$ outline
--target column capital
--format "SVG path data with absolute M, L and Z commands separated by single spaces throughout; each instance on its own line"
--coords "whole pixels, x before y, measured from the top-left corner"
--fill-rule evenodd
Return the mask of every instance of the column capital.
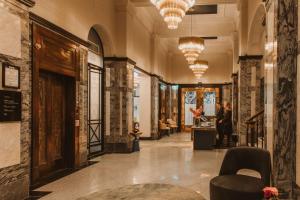
M 242 56 L 239 56 L 238 64 L 239 63 L 241 62 L 239 61 L 252 60 L 262 60 L 263 56 L 264 55 L 246 55 Z

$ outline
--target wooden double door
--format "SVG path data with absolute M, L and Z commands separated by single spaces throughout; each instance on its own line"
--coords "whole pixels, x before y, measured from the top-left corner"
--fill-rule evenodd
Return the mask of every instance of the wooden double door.
M 33 56 L 33 126 L 32 149 L 32 170 L 31 183 L 33 187 L 48 180 L 66 170 L 73 168 L 75 164 L 76 150 L 76 131 L 75 122 L 76 100 L 76 78 L 78 58 L 77 46 L 71 41 L 46 29 L 34 24 L 33 27 L 33 41 L 34 45 Z

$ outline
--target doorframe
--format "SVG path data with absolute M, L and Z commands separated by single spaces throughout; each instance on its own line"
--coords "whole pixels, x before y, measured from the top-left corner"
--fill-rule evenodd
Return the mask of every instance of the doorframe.
M 220 98 L 220 102 L 222 102 L 223 101 L 222 96 L 223 98 L 223 93 L 222 89 L 224 85 L 232 84 L 230 83 L 223 83 L 217 84 L 219 83 L 213 84 L 215 83 L 210 84 L 206 84 L 200 83 L 198 84 L 179 84 L 178 95 L 178 124 L 177 124 L 180 130 L 180 132 L 183 131 L 181 125 L 182 116 L 182 112 L 185 112 L 182 109 L 182 89 L 189 88 L 195 88 L 195 89 L 200 87 L 205 88 L 219 88 L 220 94 L 219 92 Z
M 105 148 L 104 150 L 105 140 L 105 110 L 104 112 L 105 106 L 105 70 L 104 63 L 103 61 L 103 66 L 102 68 L 98 66 L 88 63 L 88 109 L 87 107 L 88 113 L 88 135 L 87 133 L 88 139 L 88 159 L 91 159 L 98 156 L 105 154 Z M 101 98 L 102 103 L 99 107 L 99 109 L 101 109 L 100 116 L 102 120 L 98 120 L 100 121 L 99 123 L 101 130 L 101 135 L 102 139 L 101 143 L 102 147 L 102 151 L 94 154 L 90 154 L 89 144 L 90 134 L 90 128 L 89 124 L 90 116 L 90 107 L 91 103 L 90 92 L 91 88 L 90 79 L 90 68 L 97 68 L 102 74 L 102 80 L 100 80 L 101 84 L 101 88 L 99 88 L 102 92 L 102 96 L 100 96 L 99 101 Z M 101 125 L 102 123 L 102 127 Z
M 75 73 L 69 73 L 63 70 L 51 70 L 43 69 L 44 71 L 64 76 L 71 80 L 67 84 L 71 84 L 72 90 L 72 94 L 67 95 L 73 95 L 73 103 L 74 107 L 71 114 L 71 126 L 67 128 L 71 128 L 72 136 L 71 142 L 65 146 L 70 146 L 68 150 L 71 156 L 70 159 L 67 160 L 69 169 L 74 169 L 79 167 L 79 127 L 75 125 L 75 120 L 79 119 L 79 114 L 77 98 L 78 98 L 78 88 L 77 83 L 80 78 L 80 52 L 78 48 L 79 46 L 77 43 L 70 39 L 66 36 L 62 34 L 45 27 L 37 22 L 31 20 L 31 42 L 32 50 L 31 48 L 32 56 L 32 94 L 31 98 L 32 102 L 32 120 L 31 122 L 32 126 L 31 149 L 30 153 L 31 155 L 30 182 L 30 188 L 36 188 L 47 183 L 56 178 L 62 176 L 66 173 L 63 172 L 54 177 L 47 177 L 35 180 L 36 173 L 35 169 L 36 169 L 38 159 L 38 155 L 34 151 L 34 147 L 37 146 L 35 139 L 38 133 L 38 117 L 39 87 L 40 65 L 38 57 L 40 56 L 38 50 L 43 47 L 37 45 L 41 42 L 39 37 L 35 37 L 39 29 L 44 29 L 63 38 L 67 41 L 77 46 L 76 51 L 76 64 Z

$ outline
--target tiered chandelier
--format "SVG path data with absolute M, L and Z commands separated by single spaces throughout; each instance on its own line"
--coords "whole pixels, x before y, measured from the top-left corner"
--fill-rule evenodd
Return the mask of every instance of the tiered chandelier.
M 204 40 L 200 37 L 196 37 L 192 36 L 193 34 L 192 25 L 192 14 L 191 16 L 191 36 L 187 37 L 183 37 L 179 38 L 179 47 L 178 47 L 182 52 L 186 58 L 189 64 L 190 65 L 194 64 L 194 63 L 205 48 L 204 44 Z
M 188 10 L 195 4 L 195 0 L 151 0 L 151 3 L 155 5 L 158 10 L 159 10 L 161 15 L 164 19 L 164 20 L 167 24 L 169 29 L 177 29 L 180 22 L 182 22 L 182 20 Z
M 203 39 L 199 37 L 195 37 L 191 36 L 192 37 L 181 37 L 179 40 L 179 50 L 181 50 L 190 65 L 194 63 L 197 59 L 198 58 L 200 53 L 205 49 L 204 45 L 204 41 Z
M 192 70 L 195 75 L 197 79 L 200 79 L 206 71 L 208 68 L 208 62 L 203 60 L 197 60 L 193 63 L 195 64 L 190 65 L 190 69 Z

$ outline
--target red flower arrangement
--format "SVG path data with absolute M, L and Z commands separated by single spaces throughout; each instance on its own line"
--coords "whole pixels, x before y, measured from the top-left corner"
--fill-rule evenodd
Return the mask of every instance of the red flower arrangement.
M 264 194 L 264 198 L 268 200 L 279 200 L 278 198 L 279 194 L 277 188 L 273 187 L 265 187 L 263 190 Z

